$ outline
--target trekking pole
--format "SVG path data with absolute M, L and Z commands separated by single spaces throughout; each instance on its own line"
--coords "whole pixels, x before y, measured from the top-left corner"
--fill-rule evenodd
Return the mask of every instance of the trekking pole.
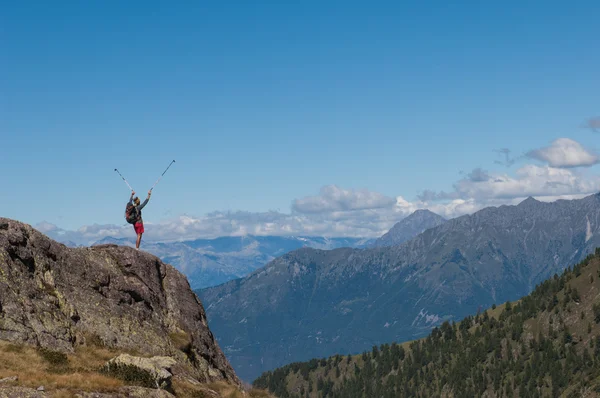
M 131 190 L 131 191 L 135 191 L 133 189 L 126 180 L 117 169 L 116 167 L 115 170 L 121 177 L 125 182 Z
M 153 189 L 160 180 L 175 161 L 176 160 L 172 160 L 172 161 L 167 168 L 157 180 L 154 184 L 150 190 L 151 192 Z

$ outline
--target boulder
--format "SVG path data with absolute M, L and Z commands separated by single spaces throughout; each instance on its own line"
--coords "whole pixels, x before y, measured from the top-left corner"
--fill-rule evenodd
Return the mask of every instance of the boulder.
M 170 390 L 172 374 L 170 370 L 177 362 L 172 357 L 158 356 L 149 358 L 137 357 L 126 354 L 122 354 L 117 357 L 112 359 L 102 368 L 102 372 L 125 381 L 141 383 L 144 387 L 164 389 Z

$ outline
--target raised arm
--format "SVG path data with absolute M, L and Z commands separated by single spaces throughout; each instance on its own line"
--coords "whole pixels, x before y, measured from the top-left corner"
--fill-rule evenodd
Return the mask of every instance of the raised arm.
M 132 189 L 132 191 L 128 204 L 132 204 L 133 198 L 135 194 L 135 193 Z
M 151 195 L 151 190 L 150 192 L 149 190 L 148 195 L 144 202 L 140 205 L 138 209 L 140 210 L 147 204 L 149 200 Z

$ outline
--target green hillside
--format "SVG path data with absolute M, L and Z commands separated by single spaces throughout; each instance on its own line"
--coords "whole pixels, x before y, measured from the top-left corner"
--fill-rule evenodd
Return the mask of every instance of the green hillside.
M 594 253 L 573 267 L 537 286 L 531 294 L 517 301 L 493 307 L 479 314 L 465 318 L 459 323 L 445 323 L 435 329 L 424 339 L 401 344 L 385 344 L 356 356 L 338 356 L 291 364 L 263 374 L 252 383 L 258 388 L 266 388 L 280 398 L 373 397 L 478 397 L 484 395 L 490 397 L 599 397 L 600 387 L 600 247 Z

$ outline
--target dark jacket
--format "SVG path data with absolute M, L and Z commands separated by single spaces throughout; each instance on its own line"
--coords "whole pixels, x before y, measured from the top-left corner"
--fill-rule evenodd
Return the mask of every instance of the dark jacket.
M 144 202 L 142 202 L 139 206 L 135 206 L 133 203 L 133 197 L 131 197 L 129 203 L 129 204 L 134 205 L 136 212 L 137 216 L 136 223 L 143 223 L 142 217 L 142 213 L 141 211 L 144 206 L 148 203 L 149 199 L 150 198 L 146 198 Z

